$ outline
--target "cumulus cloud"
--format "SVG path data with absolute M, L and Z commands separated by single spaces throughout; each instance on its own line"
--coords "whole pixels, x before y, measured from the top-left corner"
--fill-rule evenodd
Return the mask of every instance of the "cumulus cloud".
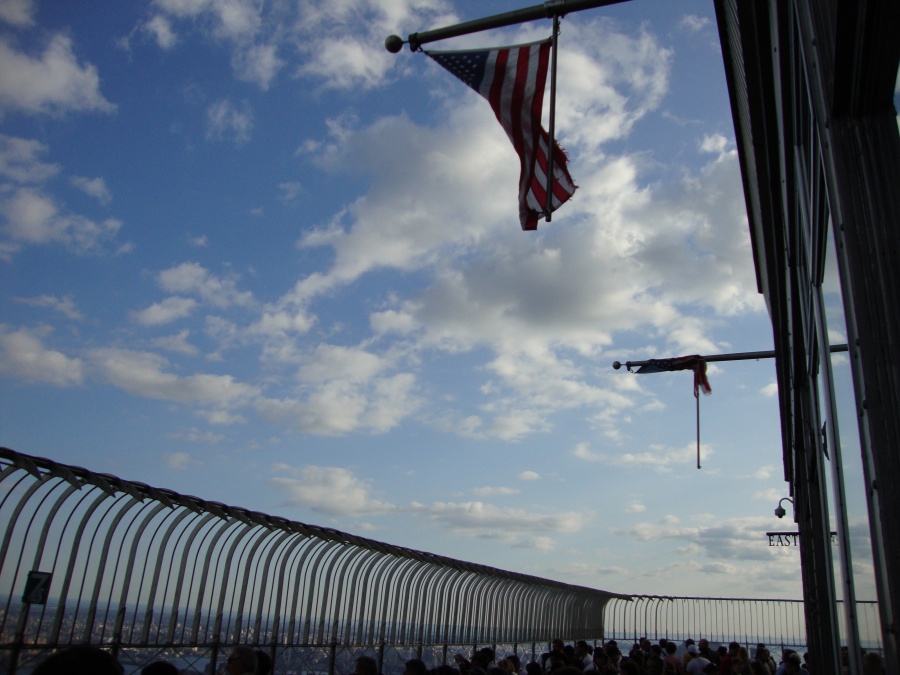
M 216 444 L 222 442 L 226 437 L 222 434 L 218 434 L 208 430 L 204 430 L 193 428 L 182 432 L 173 432 L 166 435 L 167 439 L 193 443 Z
M 540 479 L 540 475 L 536 472 L 530 470 L 526 470 L 519 473 L 518 478 L 524 481 L 532 481 Z
M 185 329 L 176 334 L 156 338 L 150 343 L 155 347 L 164 351 L 168 351 L 183 354 L 189 356 L 193 356 L 197 354 L 199 350 L 192 344 L 188 340 L 190 333 L 189 329 Z
M 621 528 L 614 531 L 615 535 L 646 542 L 653 541 L 671 541 L 676 550 L 689 557 L 705 557 L 712 561 L 720 562 L 729 561 L 771 561 L 772 553 L 769 546 L 760 533 L 765 532 L 770 523 L 770 518 L 745 518 L 717 519 L 715 524 L 704 526 L 678 526 L 678 518 L 665 518 L 659 523 L 640 522 L 629 528 Z
M 232 58 L 232 63 L 236 74 L 239 79 L 255 83 L 263 90 L 267 90 L 285 62 L 277 56 L 277 46 L 273 44 L 254 44 L 235 52 Z
M 72 298 L 68 296 L 61 298 L 51 295 L 42 295 L 40 296 L 25 298 L 15 298 L 15 301 L 21 304 L 39 308 L 47 308 L 59 313 L 71 320 L 76 321 L 82 321 L 85 317 L 77 308 Z
M 3 0 L 0 4 L 0 20 L 13 26 L 22 27 L 31 26 L 34 22 L 34 12 L 35 6 L 33 0 Z
M 207 122 L 206 140 L 226 140 L 231 141 L 238 145 L 242 145 L 250 140 L 254 124 L 253 115 L 248 102 L 244 102 L 239 107 L 226 98 L 215 102 L 208 107 L 206 112 Z
M 572 454 L 577 458 L 589 461 L 599 461 L 603 459 L 602 455 L 591 451 L 586 443 L 580 443 L 575 446 Z
M 679 27 L 689 32 L 693 33 L 698 32 L 710 24 L 709 18 L 701 17 L 691 14 L 689 14 L 682 17 L 678 24 Z
M 97 378 L 135 395 L 186 404 L 219 408 L 228 408 L 246 404 L 260 394 L 257 387 L 239 382 L 233 376 L 202 373 L 182 376 L 168 371 L 169 363 L 164 357 L 148 352 L 109 347 L 91 350 L 87 357 L 92 370 Z
M 196 463 L 187 452 L 176 452 L 172 453 L 167 453 L 162 455 L 163 462 L 168 468 L 180 470 L 188 468 L 191 465 Z
M 429 129 L 403 116 L 385 117 L 363 128 L 348 116 L 331 119 L 328 136 L 306 146 L 309 158 L 337 174 L 364 174 L 372 183 L 372 190 L 300 238 L 301 249 L 325 249 L 334 256 L 330 269 L 306 275 L 277 304 L 296 308 L 306 330 L 315 320 L 313 303 L 377 270 L 424 271 L 431 276 L 428 286 L 371 313 L 369 322 L 379 335 L 402 336 L 418 349 L 456 353 L 487 349 L 490 354 L 481 391 L 485 401 L 478 411 L 460 411 L 452 426 L 464 435 L 514 440 L 552 429 L 554 414 L 569 408 L 582 410 L 613 439 L 626 411 L 655 404 L 636 382 L 622 387 L 609 372 L 586 374 L 582 359 L 596 357 L 622 332 L 644 330 L 672 351 L 715 352 L 718 346 L 708 337 L 713 323 L 696 308 L 708 308 L 708 317 L 764 311 L 756 287 L 737 159 L 724 137 L 709 134 L 695 146 L 700 171 L 684 171 L 674 184 L 647 185 L 640 157 L 606 154 L 606 144 L 629 135 L 637 122 L 658 108 L 668 88 L 670 52 L 645 30 L 623 35 L 608 21 L 573 29 L 572 45 L 560 59 L 573 105 L 558 126 L 571 155 L 573 174 L 582 186 L 564 214 L 565 227 L 544 226 L 534 237 L 509 236 L 516 230 L 517 163 L 514 152 L 483 99 L 463 88 L 447 102 L 444 120 Z M 393 147 L 407 147 L 406 162 L 392 162 Z M 575 451 L 582 460 L 599 455 L 584 445 Z
M 342 435 L 353 432 L 383 433 L 395 427 L 417 409 L 421 402 L 415 394 L 415 377 L 408 373 L 391 374 L 387 372 L 351 373 L 338 369 L 334 372 L 321 371 L 322 360 L 301 369 L 297 395 L 283 398 L 261 398 L 256 403 L 256 409 L 265 418 L 292 428 L 319 435 Z M 372 367 L 365 355 L 358 355 L 364 367 Z
M 57 174 L 60 169 L 60 165 L 41 162 L 40 157 L 46 154 L 48 149 L 46 145 L 35 140 L 14 137 L 0 134 L 0 175 L 18 183 L 40 183 Z
M 95 198 L 102 205 L 107 206 L 112 200 L 112 195 L 103 178 L 98 177 L 90 179 L 85 177 L 76 176 L 71 178 L 73 186 L 90 196 Z
M 410 508 L 415 513 L 423 515 L 451 530 L 475 532 L 483 535 L 492 534 L 498 538 L 510 533 L 521 533 L 546 532 L 567 533 L 578 532 L 589 522 L 590 516 L 580 512 L 548 513 L 533 512 L 522 509 L 497 507 L 493 505 L 476 501 L 459 503 L 449 502 L 438 502 L 428 505 L 420 503 L 413 503 Z
M 132 313 L 132 318 L 141 325 L 149 326 L 166 324 L 181 318 L 188 317 L 198 304 L 194 299 L 173 296 Z
M 219 276 L 211 272 L 196 262 L 185 262 L 174 267 L 163 270 L 157 275 L 158 284 L 165 292 L 195 295 L 206 303 L 218 308 L 226 308 L 232 306 L 248 306 L 254 303 L 252 292 L 238 290 L 237 285 L 239 278 L 235 275 Z
M 663 472 L 670 471 L 672 466 L 692 464 L 696 461 L 697 447 L 695 442 L 690 442 L 680 447 L 674 447 L 659 445 L 653 445 L 643 452 L 620 452 L 604 455 L 603 459 L 614 465 L 626 467 L 641 467 L 651 469 L 657 472 Z M 701 456 L 707 457 L 714 454 L 714 449 L 707 444 L 701 444 Z
M 512 488 L 500 486 L 484 486 L 482 487 L 477 487 L 472 489 L 473 494 L 480 497 L 486 497 L 495 495 L 502 496 L 516 494 L 521 491 Z
M 180 40 L 175 27 L 188 31 L 198 30 L 211 39 L 213 43 L 230 51 L 230 59 L 234 74 L 240 80 L 253 83 L 265 92 L 285 64 L 284 59 L 278 56 L 279 50 L 290 46 L 292 8 L 288 6 L 273 7 L 267 3 L 258 3 L 252 0 L 234 0 L 187 2 L 180 0 L 157 0 L 154 4 L 158 12 L 142 29 L 151 34 L 161 49 L 170 51 Z M 301 9 L 299 4 L 293 11 Z
M 82 216 L 64 211 L 60 208 L 52 197 L 37 189 L 28 187 L 16 189 L 0 197 L 0 214 L 6 219 L 1 231 L 4 239 L 0 239 L 0 251 L 5 251 L 6 258 L 26 245 L 59 244 L 75 254 L 99 254 L 110 250 L 122 225 L 121 221 L 111 218 L 98 222 Z
M 60 33 L 51 38 L 42 54 L 34 56 L 18 51 L 7 41 L 0 39 L 0 110 L 19 110 L 36 114 L 61 114 L 71 111 L 84 111 L 113 112 L 117 107 L 106 100 L 99 90 L 99 78 L 96 67 L 90 64 L 80 65 L 74 53 L 72 39 Z
M 148 20 L 144 25 L 144 30 L 152 36 L 160 48 L 166 51 L 170 50 L 175 47 L 178 41 L 177 36 L 173 30 L 171 23 L 164 15 L 157 15 Z
M 293 467 L 283 464 L 278 464 L 272 468 L 276 475 L 269 480 L 273 487 L 286 495 L 286 505 L 305 508 L 328 515 L 351 517 L 370 516 L 394 511 L 398 508 L 389 503 L 373 498 L 371 484 L 356 477 L 353 472 L 346 468 L 311 465 L 300 467 Z
M 25 328 L 14 329 L 0 323 L 0 374 L 17 378 L 30 382 L 50 384 L 63 387 L 82 384 L 84 377 L 84 365 L 81 359 L 67 356 L 62 352 L 45 346 L 44 339 L 50 335 L 52 329 L 46 328 L 31 329 Z

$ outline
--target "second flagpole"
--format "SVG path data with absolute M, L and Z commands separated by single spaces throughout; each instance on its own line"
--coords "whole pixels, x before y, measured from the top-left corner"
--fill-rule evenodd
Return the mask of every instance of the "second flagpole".
M 546 195 L 544 213 L 546 222 L 551 222 L 553 191 L 552 193 L 555 135 L 556 76 L 557 72 L 557 53 L 559 30 L 559 15 L 553 14 L 553 30 L 551 40 L 550 102 L 549 107 L 549 141 L 547 151 L 547 166 Z

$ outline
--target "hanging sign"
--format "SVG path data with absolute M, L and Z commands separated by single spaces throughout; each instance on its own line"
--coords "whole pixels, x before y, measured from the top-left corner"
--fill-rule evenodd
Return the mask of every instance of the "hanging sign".
M 783 547 L 798 546 L 800 534 L 799 532 L 766 532 L 770 547 Z M 832 544 L 836 543 L 837 532 L 830 532 Z
M 52 572 L 29 571 L 26 581 L 25 589 L 22 598 L 22 602 L 28 604 L 46 604 L 49 593 L 50 584 L 52 577 Z

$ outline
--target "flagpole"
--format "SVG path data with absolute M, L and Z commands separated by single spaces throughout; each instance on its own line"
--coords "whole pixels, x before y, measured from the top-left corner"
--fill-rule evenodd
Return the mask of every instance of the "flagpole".
M 400 36 L 392 35 L 385 40 L 385 48 L 392 53 L 400 52 L 404 44 L 408 44 L 411 51 L 417 51 L 421 45 L 426 43 L 540 19 L 562 16 L 574 12 L 621 3 L 627 0 L 549 0 L 541 4 L 446 27 L 410 34 L 405 42 Z
M 700 454 L 700 398 L 697 391 L 695 392 L 696 406 L 696 420 L 697 442 L 697 470 L 701 469 Z
M 551 222 L 552 212 L 552 192 L 555 134 L 556 75 L 557 71 L 557 53 L 559 29 L 559 15 L 553 14 L 553 29 L 552 36 L 550 97 L 549 112 L 549 143 L 547 151 L 547 159 L 546 200 L 544 214 L 546 222 Z
M 758 351 L 756 352 L 748 352 L 714 355 L 702 356 L 698 357 L 707 362 L 737 361 L 742 360 L 756 360 L 766 358 L 773 358 L 777 355 L 775 351 Z M 618 361 L 613 362 L 612 367 L 617 370 L 624 365 L 629 372 L 633 367 L 638 367 L 650 364 L 652 360 L 644 360 L 642 361 L 627 361 L 624 364 Z M 847 344 L 830 345 L 830 352 L 833 353 L 845 352 L 849 351 Z

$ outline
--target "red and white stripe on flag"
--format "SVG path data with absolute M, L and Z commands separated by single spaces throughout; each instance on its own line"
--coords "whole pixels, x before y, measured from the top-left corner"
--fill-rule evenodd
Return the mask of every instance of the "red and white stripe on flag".
M 550 39 L 529 44 L 488 49 L 451 52 L 425 52 L 488 100 L 498 120 L 510 139 L 520 159 L 519 202 L 520 221 L 523 230 L 535 230 L 548 205 L 546 196 L 548 160 L 550 141 L 548 132 L 541 125 L 542 104 L 549 64 L 551 45 Z M 567 168 L 568 158 L 555 140 L 553 146 L 553 167 L 552 196 L 549 211 L 554 211 L 572 196 L 576 188 Z

